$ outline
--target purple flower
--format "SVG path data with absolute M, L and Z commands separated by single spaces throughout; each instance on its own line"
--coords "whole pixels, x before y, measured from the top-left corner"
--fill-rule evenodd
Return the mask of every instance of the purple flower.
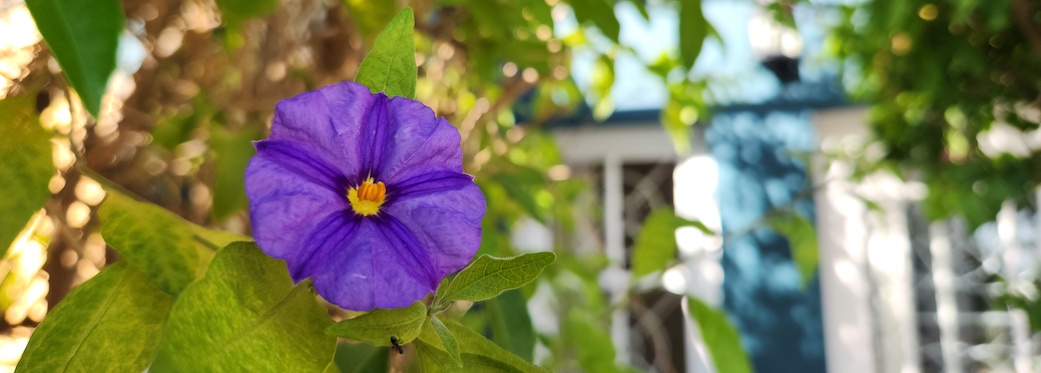
M 294 282 L 312 277 L 317 292 L 329 301 L 345 309 L 358 311 L 405 307 L 434 290 L 444 276 L 465 266 L 479 248 L 481 232 L 480 223 L 486 209 L 484 197 L 471 176 L 463 173 L 459 132 L 443 118 L 437 118 L 431 109 L 414 100 L 371 93 L 366 86 L 347 81 L 288 99 L 278 103 L 269 139 L 254 143 L 258 152 L 246 168 L 246 187 L 255 239 L 259 247 L 270 256 L 286 260 Z

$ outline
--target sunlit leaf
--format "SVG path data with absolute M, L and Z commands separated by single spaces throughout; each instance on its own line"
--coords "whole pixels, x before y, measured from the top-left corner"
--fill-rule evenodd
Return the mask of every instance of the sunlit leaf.
M 119 37 L 126 19 L 121 4 L 118 0 L 27 0 L 26 4 L 41 34 L 73 87 L 79 95 L 85 108 L 95 117 L 99 115 L 103 95 L 106 90 L 109 77 L 116 67 L 116 56 Z
M 144 371 L 155 357 L 164 326 L 174 299 L 160 290 L 141 274 L 124 262 L 119 262 L 107 267 L 94 277 L 75 289 L 50 312 L 47 317 L 34 332 L 16 368 L 20 372 L 84 372 L 93 371 L 138 372 Z
M 677 247 L 675 232 L 679 227 L 692 226 L 697 228 L 707 235 L 714 234 L 700 222 L 688 220 L 675 215 L 671 208 L 662 208 L 653 211 L 645 220 L 633 247 L 632 269 L 634 276 L 642 276 L 665 270 L 669 263 L 676 257 Z
M 336 339 L 322 332 L 332 322 L 326 310 L 317 303 L 309 282 L 294 286 L 284 262 L 268 257 L 252 243 L 241 242 L 230 245 L 220 250 L 214 258 L 204 278 L 190 285 L 179 297 L 171 312 L 155 362 L 149 370 L 155 372 L 222 371 L 226 370 L 265 372 L 300 371 L 323 371 L 334 358 Z
M 731 325 L 723 312 L 712 308 L 696 298 L 688 297 L 689 312 L 692 318 L 697 324 L 705 344 L 708 349 L 717 372 L 740 373 L 751 372 L 750 363 L 740 343 L 740 336 L 735 328 Z
M 0 257 L 4 254 L 21 230 L 26 226 L 33 214 L 40 210 L 50 196 L 48 188 L 49 180 L 54 173 L 50 136 L 40 125 L 34 106 L 35 101 L 31 94 L 0 100 L 0 128 L 3 132 L 3 138 L 0 143 L 0 177 L 3 181 L 0 185 L 0 223 Z
M 361 63 L 355 81 L 365 85 L 375 92 L 383 92 L 390 96 L 400 96 L 410 98 L 415 98 L 417 70 L 415 56 L 414 35 L 414 16 L 411 8 L 406 8 L 395 16 L 377 38 L 373 48 Z
M 100 207 L 101 230 L 106 243 L 122 254 L 126 261 L 143 273 L 160 288 L 172 295 L 177 295 L 190 283 L 202 275 L 215 250 L 233 241 L 249 240 L 248 237 L 226 232 L 213 231 L 197 226 L 154 204 L 136 201 L 114 189 L 106 189 L 107 197 Z
M 793 261 L 800 273 L 804 286 L 810 282 L 816 272 L 818 263 L 818 245 L 815 228 L 809 220 L 791 212 L 780 217 L 769 219 L 767 223 L 775 230 L 788 239 Z
M 394 337 L 401 343 L 408 343 L 417 337 L 420 333 L 427 314 L 427 308 L 422 302 L 418 301 L 408 307 L 396 309 L 376 309 L 363 315 L 334 324 L 326 330 L 326 334 L 368 343 L 379 346 L 391 346 L 390 337 Z
M 492 298 L 506 290 L 517 288 L 534 280 L 542 271 L 546 267 L 555 260 L 556 256 L 553 252 L 538 252 L 524 254 L 516 257 L 508 258 L 497 258 L 485 255 L 478 258 L 457 274 L 445 288 L 438 290 L 437 299 L 444 301 L 454 301 L 458 300 L 479 301 Z

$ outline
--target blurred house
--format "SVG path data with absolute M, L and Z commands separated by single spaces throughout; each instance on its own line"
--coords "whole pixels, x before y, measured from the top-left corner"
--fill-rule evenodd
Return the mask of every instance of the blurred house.
M 597 182 L 603 215 L 591 222 L 576 250 L 605 250 L 613 266 L 602 277 L 604 292 L 617 296 L 629 283 L 631 246 L 643 220 L 653 209 L 672 205 L 680 216 L 703 222 L 722 236 L 705 236 L 693 229 L 676 231 L 683 264 L 665 271 L 659 291 L 649 291 L 637 302 L 615 312 L 611 333 L 620 361 L 648 371 L 715 372 L 697 331 L 682 309 L 682 295 L 692 295 L 725 310 L 740 331 L 744 347 L 757 372 L 897 372 L 1030 371 L 1040 366 L 1027 331 L 1025 314 L 992 307 L 994 274 L 1014 275 L 1029 268 L 1021 264 L 1033 251 L 1033 218 L 1010 207 L 992 224 L 972 233 L 959 221 L 927 223 L 919 206 L 925 187 L 884 173 L 854 179 L 854 163 L 878 160 L 880 150 L 868 146 L 867 108 L 845 100 L 836 63 L 821 52 L 831 8 L 794 8 L 798 32 L 778 25 L 753 2 L 710 1 L 703 4 L 706 16 L 719 33 L 722 43 L 707 43 L 692 73 L 710 81 L 706 96 L 715 110 L 712 117 L 691 127 L 690 154 L 677 155 L 660 123 L 659 110 L 668 98 L 665 87 L 625 56 L 618 57 L 614 90 L 615 114 L 598 124 L 588 115 L 553 126 L 553 132 L 572 173 Z M 623 41 L 648 61 L 665 51 L 676 28 L 674 10 L 649 4 L 649 23 L 624 3 L 617 5 Z M 763 217 L 781 208 L 814 221 L 819 247 L 819 271 L 808 284 L 803 284 L 786 239 L 763 225 Z M 577 52 L 574 73 L 581 86 L 590 79 L 592 61 Z

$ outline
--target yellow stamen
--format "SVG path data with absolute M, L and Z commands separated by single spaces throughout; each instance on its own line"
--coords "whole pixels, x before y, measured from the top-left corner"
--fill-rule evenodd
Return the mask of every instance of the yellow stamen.
M 356 188 L 349 188 L 347 196 L 354 212 L 360 215 L 367 216 L 376 215 L 379 211 L 380 206 L 385 202 L 386 190 L 386 185 L 382 182 L 376 182 L 370 177 L 364 181 Z

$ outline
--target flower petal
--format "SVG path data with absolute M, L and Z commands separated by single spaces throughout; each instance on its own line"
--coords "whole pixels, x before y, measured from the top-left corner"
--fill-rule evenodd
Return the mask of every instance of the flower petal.
M 443 171 L 462 172 L 462 152 L 459 144 L 461 140 L 458 130 L 443 118 L 437 118 L 432 110 L 420 102 L 394 96 L 387 104 L 387 133 L 394 135 L 381 139 L 385 147 L 382 154 L 382 165 L 377 170 L 379 178 L 391 184 L 425 173 Z
M 316 291 L 327 300 L 345 309 L 352 310 L 370 310 L 374 308 L 399 308 L 408 306 L 434 289 L 441 277 L 434 277 L 430 260 L 415 237 L 386 220 L 367 218 L 348 218 L 330 219 L 326 229 L 315 235 L 308 246 L 314 249 L 313 256 L 305 262 L 290 264 L 294 279 L 300 279 L 308 276 L 313 277 Z
M 302 143 L 284 140 L 266 140 L 256 142 L 257 156 L 267 159 L 280 165 L 286 169 L 312 182 L 323 186 L 335 193 L 346 193 L 345 187 L 348 182 L 339 171 Z
M 367 87 L 353 82 L 345 82 L 324 87 L 316 91 L 305 93 L 277 103 L 272 126 L 270 139 L 295 141 L 314 146 L 322 159 L 336 161 L 330 163 L 339 169 L 350 180 L 357 183 L 364 166 L 368 164 L 370 158 L 364 150 L 370 148 L 365 145 L 372 135 L 362 137 L 363 125 L 368 122 L 369 113 L 381 101 L 386 101 L 385 96 L 373 95 Z
M 348 208 L 345 198 L 322 185 L 301 177 L 284 166 L 265 157 L 255 156 L 251 160 L 246 170 L 246 192 L 250 202 L 250 213 L 255 239 L 262 250 L 272 257 L 290 260 L 304 251 L 302 246 L 320 221 L 327 216 L 334 213 L 341 213 Z
M 437 193 L 428 193 L 403 191 L 403 195 L 384 206 L 386 214 L 401 222 L 429 252 L 432 263 L 439 272 L 438 277 L 457 271 L 466 265 L 479 248 L 481 239 L 481 220 L 485 212 L 485 201 L 483 193 L 471 180 L 460 186 L 460 178 L 450 178 L 431 181 L 419 185 L 427 190 L 437 190 Z

